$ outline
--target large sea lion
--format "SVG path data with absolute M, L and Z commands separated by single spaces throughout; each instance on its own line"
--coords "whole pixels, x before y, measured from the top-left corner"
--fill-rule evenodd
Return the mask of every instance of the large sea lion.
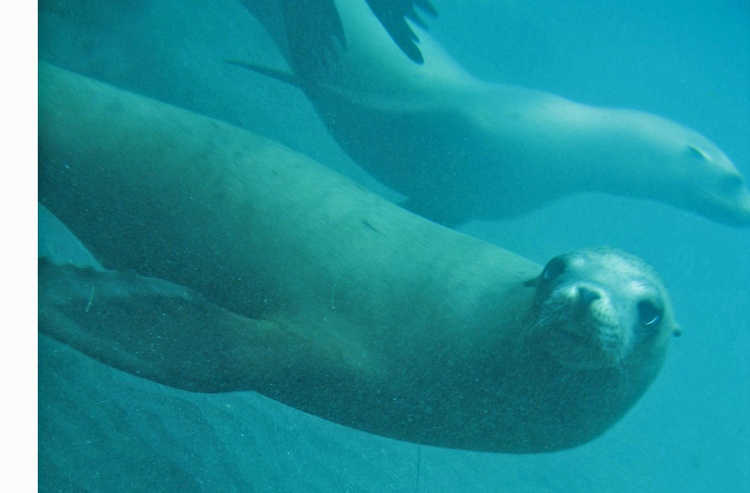
M 174 387 L 203 392 L 254 390 L 299 409 L 348 426 L 402 440 L 454 448 L 510 452 L 540 452 L 568 448 L 595 438 L 615 423 L 641 396 L 662 367 L 670 334 L 677 330 L 666 292 L 652 271 L 636 258 L 605 248 L 557 256 L 544 268 L 513 253 L 436 225 L 393 205 L 318 164 L 275 143 L 229 125 L 115 89 L 98 82 L 41 64 L 39 84 L 39 199 L 70 228 L 106 267 L 130 274 L 40 264 L 40 330 L 108 364 Z
M 247 65 L 301 87 L 335 140 L 366 171 L 408 197 L 407 207 L 426 217 L 450 226 L 471 218 L 498 219 L 517 215 L 567 194 L 590 191 L 657 200 L 727 224 L 750 225 L 750 195 L 738 170 L 719 148 L 699 133 L 669 120 L 640 111 L 587 106 L 541 91 L 483 81 L 471 76 L 416 24 L 424 64 L 411 63 L 392 42 L 362 0 L 336 1 L 347 42 L 327 64 L 311 63 L 319 47 L 303 36 L 306 19 L 302 11 L 279 1 L 292 35 L 284 37 L 275 17 L 261 10 L 259 20 L 269 28 L 294 73 L 285 74 Z M 257 2 L 244 2 L 257 15 Z

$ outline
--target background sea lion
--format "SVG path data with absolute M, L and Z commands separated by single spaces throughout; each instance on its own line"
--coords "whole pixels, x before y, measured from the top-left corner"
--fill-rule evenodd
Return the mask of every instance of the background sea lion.
M 94 311 L 94 303 L 117 306 L 134 293 L 146 293 L 154 304 L 133 303 L 136 315 L 180 314 L 179 307 L 206 309 L 232 344 L 190 317 L 184 326 L 184 341 L 200 340 L 201 363 L 218 371 L 198 371 L 199 391 L 253 390 L 332 421 L 394 438 L 448 447 L 507 452 L 537 452 L 572 447 L 602 434 L 634 404 L 660 370 L 674 323 L 664 288 L 648 269 L 614 251 L 592 251 L 554 259 L 540 275 L 538 265 L 502 249 L 440 227 L 397 208 L 321 166 L 278 145 L 222 123 L 111 88 L 95 81 L 40 65 L 40 197 L 106 265 L 160 277 L 199 291 L 208 302 L 157 281 L 73 269 L 65 272 L 62 284 L 43 279 L 40 330 L 130 372 L 151 355 L 122 344 L 103 348 L 97 328 L 109 311 Z M 191 367 L 179 366 L 189 346 L 159 345 L 155 336 L 156 349 L 178 364 L 153 372 L 152 379 L 190 389 Z M 569 344 L 578 339 L 595 353 L 588 360 L 565 345 L 539 343 L 558 330 L 557 317 L 581 321 L 564 329 Z M 129 318 L 114 316 L 112 337 L 129 338 Z M 61 289 L 69 280 L 93 282 L 92 289 Z
M 677 206 L 717 221 L 737 225 L 750 225 L 750 193 L 730 159 L 708 139 L 685 126 L 641 111 L 586 106 L 549 93 L 479 80 L 466 72 L 425 32 L 418 29 L 425 64 L 414 64 L 397 50 L 362 0 L 337 2 L 347 44 L 325 65 L 310 62 L 319 48 L 303 37 L 305 16 L 282 2 L 283 14 L 292 34 L 283 39 L 271 15 L 260 18 L 270 29 L 293 71 L 293 76 L 277 75 L 281 80 L 293 80 L 303 89 L 333 137 L 354 160 L 375 177 L 407 196 L 406 207 L 421 215 L 449 226 L 471 219 L 498 219 L 517 215 L 567 194 L 589 191 L 652 199 Z M 274 74 L 250 64 L 251 68 Z

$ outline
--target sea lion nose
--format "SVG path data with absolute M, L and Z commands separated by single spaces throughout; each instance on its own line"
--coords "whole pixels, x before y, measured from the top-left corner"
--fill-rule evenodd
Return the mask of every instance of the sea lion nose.
M 597 291 L 581 285 L 578 289 L 578 302 L 581 307 L 586 307 L 592 303 L 593 301 L 602 297 L 601 293 Z

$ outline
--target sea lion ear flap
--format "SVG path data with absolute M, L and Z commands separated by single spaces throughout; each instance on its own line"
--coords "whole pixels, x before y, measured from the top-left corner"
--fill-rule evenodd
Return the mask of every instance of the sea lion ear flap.
M 673 337 L 678 337 L 682 336 L 683 331 L 681 326 L 677 324 L 676 323 L 672 329 L 671 333 Z
M 527 287 L 537 287 L 539 284 L 541 279 L 541 275 L 540 275 L 525 281 L 523 285 Z

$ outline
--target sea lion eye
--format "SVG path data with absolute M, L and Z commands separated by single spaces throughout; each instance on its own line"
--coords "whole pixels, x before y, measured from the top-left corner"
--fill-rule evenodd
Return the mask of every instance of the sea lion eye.
M 709 161 L 710 159 L 708 155 L 703 151 L 697 147 L 688 144 L 687 149 L 688 151 L 691 156 L 698 158 L 702 160 Z
M 648 300 L 644 300 L 638 303 L 638 319 L 641 326 L 646 327 L 652 327 L 657 325 L 661 322 L 663 315 L 662 309 L 653 302 Z
M 541 276 L 542 280 L 547 281 L 553 280 L 562 274 L 566 269 L 567 265 L 566 261 L 559 257 L 556 257 L 550 260 L 543 270 Z

